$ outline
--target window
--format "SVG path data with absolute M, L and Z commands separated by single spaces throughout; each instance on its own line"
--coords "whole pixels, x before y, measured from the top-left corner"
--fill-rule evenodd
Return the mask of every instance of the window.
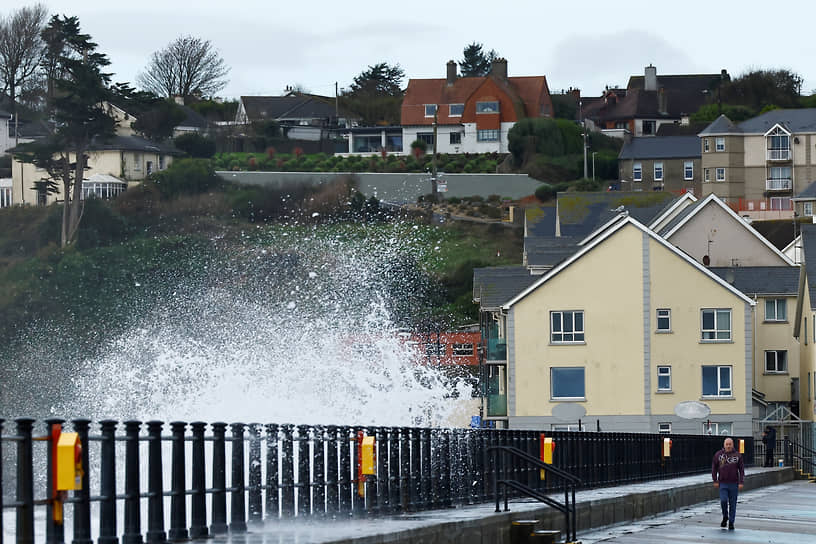
M 585 399 L 585 370 L 583 367 L 579 368 L 560 368 L 551 368 L 551 399 Z
M 499 141 L 499 130 L 477 130 L 477 141 L 483 142 L 488 141 Z
M 584 324 L 584 311 L 555 311 L 551 313 L 551 343 L 572 343 L 585 341 Z
M 709 152 L 710 150 L 710 145 L 709 140 L 708 138 L 704 138 L 703 141 L 703 151 L 705 152 Z
M 671 432 L 671 423 L 669 422 L 666 422 L 662 423 L 658 423 L 658 433 L 661 434 L 670 434 Z
M 142 157 L 140 153 L 134 153 L 134 161 L 133 170 L 136 171 L 141 171 L 141 167 Z
M 684 161 L 684 180 L 692 180 L 694 176 L 694 168 L 693 161 Z
M 671 382 L 671 366 L 657 366 L 657 391 L 672 391 Z
M 767 350 L 765 353 L 765 373 L 787 373 L 787 350 Z
M 453 356 L 461 357 L 473 355 L 473 348 L 474 348 L 472 343 L 454 343 L 452 347 L 452 352 Z
M 723 137 L 716 137 L 715 140 L 715 151 L 717 152 L 721 152 L 725 151 L 725 138 Z
M 424 105 L 425 111 L 425 117 L 434 117 L 435 114 L 437 110 L 437 105 L 435 104 L 426 104 Z
M 584 431 L 584 426 L 580 424 L 580 428 L 577 423 L 575 424 L 551 424 L 551 431 L 558 431 L 579 432 Z
M 767 147 L 767 160 L 790 160 L 790 136 L 778 127 L 777 127 L 766 137 Z
M 661 162 L 655 162 L 654 165 L 654 180 L 657 181 L 662 181 L 663 179 L 663 163 Z
M 726 169 L 722 167 L 719 167 L 715 169 L 716 181 L 725 181 L 726 177 L 725 175 Z
M 708 422 L 703 422 L 703 433 L 708 435 L 729 436 L 732 434 L 732 423 Z
M 731 366 L 702 366 L 702 395 L 709 397 L 728 397 L 732 396 L 731 374 Z
M 486 101 L 484 102 L 476 102 L 476 114 L 495 113 L 499 112 L 499 101 Z
M 705 168 L 704 171 L 704 182 L 710 182 L 710 170 L 709 168 Z
M 456 145 L 461 144 L 461 139 L 462 133 L 460 132 L 451 132 L 450 135 L 450 139 L 449 143 L 452 145 Z
M 85 199 L 93 197 L 104 199 L 110 199 L 114 198 L 126 190 L 126 183 L 104 182 L 93 182 L 83 181 L 82 188 L 82 198 Z
M 791 210 L 791 201 L 790 197 L 770 197 L 771 210 Z
M 425 354 L 428 356 L 436 356 L 441 357 L 445 355 L 446 351 L 446 344 L 442 343 L 433 342 L 429 342 L 425 344 Z
M 813 202 L 804 202 L 803 205 L 803 215 L 806 216 L 813 216 Z
M 12 195 L 12 187 L 0 187 L 0 208 L 8 207 L 13 204 Z
M 702 333 L 701 337 L 703 341 L 731 341 L 731 309 L 701 309 L 702 325 Z
M 642 180 L 642 164 L 639 162 L 635 162 L 633 165 L 633 180 L 637 182 L 643 181 Z
M 765 321 L 787 321 L 786 308 L 786 299 L 767 299 L 765 302 Z
M 165 156 L 163 155 L 159 155 L 159 162 L 158 160 L 159 166 L 159 170 L 164 170 L 165 168 Z
M 642 135 L 650 135 L 655 134 L 656 122 L 652 120 L 644 120 L 642 123 Z
M 657 317 L 657 332 L 671 332 L 671 309 L 656 309 Z
M 429 145 L 433 145 L 434 143 L 434 135 L 431 131 L 431 133 L 417 133 L 417 140 L 423 141 L 427 144 Z
M 146 175 L 149 176 L 152 174 L 153 170 L 153 161 L 146 161 Z
M 458 116 L 462 116 L 464 109 L 464 104 L 450 104 L 449 107 L 449 116 L 453 117 Z

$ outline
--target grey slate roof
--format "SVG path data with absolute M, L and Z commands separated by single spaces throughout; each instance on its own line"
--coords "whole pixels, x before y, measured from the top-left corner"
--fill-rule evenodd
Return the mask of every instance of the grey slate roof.
M 701 154 L 700 139 L 695 135 L 679 136 L 641 137 L 633 138 L 623 146 L 619 155 L 619 159 L 661 159 L 684 158 L 700 158 Z
M 173 155 L 183 153 L 169 143 L 161 143 L 152 141 L 136 135 L 125 136 L 121 135 L 116 135 L 104 139 L 98 138 L 93 141 L 89 147 L 89 150 L 114 150 L 137 151 L 152 153 L 159 153 Z
M 729 134 L 742 132 L 741 128 L 733 123 L 728 117 L 723 114 L 722 114 L 714 121 L 698 134 L 701 136 L 719 134 Z
M 533 237 L 527 236 L 524 241 L 524 249 L 526 256 L 528 266 L 533 267 L 553 267 L 577 252 L 580 248 L 577 244 L 581 241 L 582 237 Z
M 816 199 L 816 180 L 808 185 L 805 189 L 795 196 L 794 200 L 803 199 Z
M 812 310 L 816 305 L 816 225 L 803 223 L 801 233 L 802 248 L 804 260 L 803 264 L 805 267 L 809 288 L 809 292 Z
M 740 131 L 744 133 L 763 134 L 772 128 L 777 123 L 783 126 L 789 131 L 795 133 L 812 132 L 816 132 L 816 108 L 802 108 L 800 109 L 782 109 L 772 110 L 751 119 L 745 121 L 739 124 Z
M 560 230 L 562 236 L 583 238 L 618 214 L 621 206 L 629 212 L 630 216 L 644 224 L 649 224 L 665 207 L 667 203 L 679 197 L 667 192 L 628 192 L 608 191 L 610 192 L 578 193 L 558 193 Z
M 292 95 L 290 96 L 243 96 L 239 98 L 244 106 L 249 121 L 292 119 L 333 119 L 337 114 L 334 101 L 314 95 Z M 341 110 L 340 115 L 345 115 Z
M 507 266 L 503 267 L 474 268 L 473 300 L 479 300 L 481 308 L 498 308 L 541 277 L 532 275 L 525 266 Z
M 542 207 L 527 208 L 525 211 L 525 217 L 528 236 L 555 236 L 556 212 L 555 206 Z
M 708 269 L 748 296 L 759 295 L 794 295 L 798 294 L 799 266 L 763 267 L 712 267 Z
M 187 106 L 180 106 L 180 107 L 186 116 L 182 122 L 177 125 L 180 126 L 191 127 L 206 128 L 207 126 L 207 122 L 206 118 L 191 108 Z

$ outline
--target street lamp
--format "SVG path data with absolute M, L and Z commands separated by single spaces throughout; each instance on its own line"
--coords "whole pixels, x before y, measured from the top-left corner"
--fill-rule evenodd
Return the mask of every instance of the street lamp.
M 596 152 L 592 152 L 592 179 L 594 182 L 595 178 L 595 155 L 598 153 Z

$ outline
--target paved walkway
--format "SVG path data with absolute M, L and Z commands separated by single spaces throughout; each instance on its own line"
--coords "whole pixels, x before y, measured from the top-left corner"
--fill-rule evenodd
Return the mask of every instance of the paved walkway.
M 816 543 L 816 484 L 801 480 L 759 489 L 740 494 L 734 532 L 719 528 L 721 513 L 719 501 L 711 501 L 645 520 L 624 525 L 591 532 L 579 532 L 578 538 L 584 544 L 604 543 L 627 544 L 666 543 L 673 544 L 696 543 L 732 543 L 799 544 Z

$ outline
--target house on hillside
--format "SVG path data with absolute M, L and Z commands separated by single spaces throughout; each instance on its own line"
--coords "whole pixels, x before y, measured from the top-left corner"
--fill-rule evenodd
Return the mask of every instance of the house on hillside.
M 783 219 L 793 217 L 793 197 L 804 191 L 816 178 L 816 154 L 812 151 L 816 143 L 816 108 L 804 109 L 772 110 L 756 117 L 737 124 L 722 115 L 699 133 L 703 174 L 703 195 L 714 193 L 736 208 L 740 214 L 763 219 Z
M 619 175 L 622 191 L 667 191 L 675 193 L 688 192 L 700 196 L 702 178 L 700 156 L 699 139 L 694 135 L 679 136 L 637 137 L 625 142 L 618 157 Z
M 457 64 L 453 61 L 448 61 L 446 79 L 409 79 L 401 109 L 401 119 L 404 147 L 416 140 L 424 141 L 431 151 L 434 147 L 434 124 L 436 124 L 436 148 L 439 153 L 465 153 L 508 152 L 507 133 L 517 121 L 526 117 L 552 117 L 553 107 L 545 76 L 519 77 L 508 77 L 508 65 L 506 59 L 498 59 L 493 62 L 490 74 L 484 77 L 457 77 Z
M 241 96 L 235 118 L 235 124 L 243 125 L 267 121 L 274 121 L 284 128 L 288 137 L 292 139 L 319 140 L 326 137 L 329 128 L 350 127 L 352 123 L 350 116 L 339 109 L 335 98 L 303 93 L 291 93 L 284 96 Z
M 582 110 L 582 114 L 592 129 L 610 131 L 610 135 L 622 135 L 627 132 L 637 137 L 656 135 L 660 126 L 666 124 L 686 124 L 690 115 L 698 111 L 700 107 L 709 102 L 721 83 L 730 79 L 725 69 L 718 74 L 658 75 L 656 67 L 650 65 L 645 68 L 643 76 L 631 76 L 624 93 L 619 89 L 608 89 L 600 99 L 590 99 Z

